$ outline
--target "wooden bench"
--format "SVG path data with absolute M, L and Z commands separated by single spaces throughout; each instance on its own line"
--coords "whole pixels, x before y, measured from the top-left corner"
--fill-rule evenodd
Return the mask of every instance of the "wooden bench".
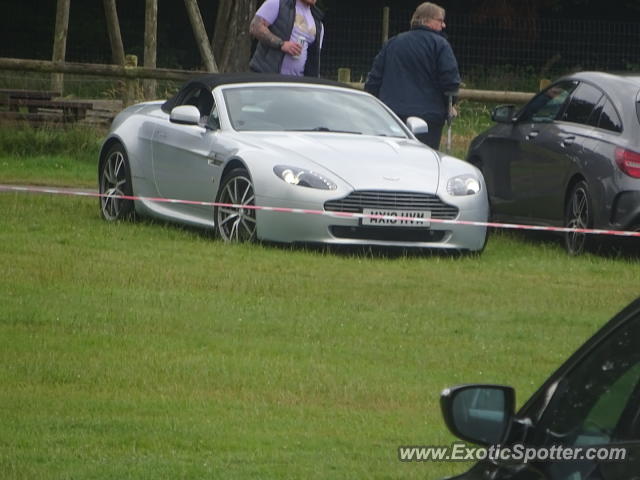
M 6 89 L 2 88 L 4 89 L 0 89 L 0 96 L 4 96 L 8 99 L 35 99 L 50 100 L 55 97 L 59 97 L 62 93 L 55 91 L 36 90 L 16 89 Z
M 88 102 L 59 99 L 54 98 L 59 96 L 59 92 L 34 90 L 8 89 L 0 89 L 0 107 L 4 111 L 0 111 L 0 116 L 12 120 L 26 120 L 32 122 L 76 122 L 85 118 L 88 110 L 93 109 L 93 104 Z
M 30 99 L 11 99 L 7 105 L 10 111 L 19 112 L 22 107 L 26 107 L 29 113 L 36 113 L 61 111 L 64 122 L 76 122 L 85 118 L 87 110 L 92 109 L 92 104 L 88 102 L 82 102 L 62 100 Z

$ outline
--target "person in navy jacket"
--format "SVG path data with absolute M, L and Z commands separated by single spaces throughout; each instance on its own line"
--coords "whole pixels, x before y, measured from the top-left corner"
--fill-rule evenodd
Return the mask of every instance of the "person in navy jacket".
M 410 116 L 422 117 L 428 124 L 430 132 L 416 136 L 419 140 L 437 150 L 439 146 L 443 128 L 449 114 L 455 116 L 455 109 L 449 112 L 447 93 L 452 95 L 459 89 L 460 79 L 458 64 L 450 44 L 442 31 L 445 27 L 445 9 L 431 2 L 424 2 L 417 7 L 411 19 L 411 29 L 389 39 L 375 58 L 364 89 L 379 98 L 403 120 Z

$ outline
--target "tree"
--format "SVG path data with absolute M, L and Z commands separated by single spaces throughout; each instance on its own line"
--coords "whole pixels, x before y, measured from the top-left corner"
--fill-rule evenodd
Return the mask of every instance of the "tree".
M 212 46 L 220 72 L 234 72 L 247 71 L 251 49 L 251 38 L 249 34 L 249 25 L 255 14 L 257 0 L 220 0 L 218 8 Z

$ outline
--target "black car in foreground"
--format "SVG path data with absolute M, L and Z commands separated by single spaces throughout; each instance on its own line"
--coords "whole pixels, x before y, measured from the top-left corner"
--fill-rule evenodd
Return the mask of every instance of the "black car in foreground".
M 514 413 L 515 393 L 511 387 L 494 385 L 465 385 L 447 389 L 441 394 L 441 405 L 445 422 L 453 434 L 467 442 L 493 448 L 493 456 L 477 463 L 466 473 L 454 478 L 461 480 L 640 480 L 640 297 L 613 318 L 566 361 L 518 411 Z M 522 458 L 525 451 L 539 453 L 538 458 Z M 498 451 L 503 458 L 495 458 Z
M 616 75 L 598 72 L 582 72 L 563 77 L 538 94 L 518 112 L 512 104 L 495 107 L 491 117 L 497 124 L 475 138 L 470 145 L 467 160 L 481 169 L 486 181 L 494 220 L 539 225 L 636 231 L 640 229 L 640 75 Z M 565 245 L 570 254 L 579 254 L 595 240 L 593 235 L 570 233 L 565 235 Z

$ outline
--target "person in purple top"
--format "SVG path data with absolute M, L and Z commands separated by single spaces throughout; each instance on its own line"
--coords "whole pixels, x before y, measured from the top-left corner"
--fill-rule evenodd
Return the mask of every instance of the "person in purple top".
M 320 54 L 324 33 L 322 21 L 323 14 L 315 5 L 317 0 L 265 0 L 257 12 L 250 26 L 250 34 L 259 41 L 250 63 L 250 67 L 252 71 L 263 73 L 279 73 L 287 75 L 304 76 L 319 76 L 320 70 Z

